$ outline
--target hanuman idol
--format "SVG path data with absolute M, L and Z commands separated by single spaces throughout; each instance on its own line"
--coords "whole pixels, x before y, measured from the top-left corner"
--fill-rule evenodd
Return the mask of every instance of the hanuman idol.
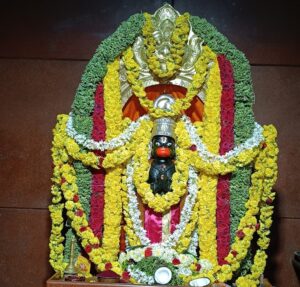
M 276 131 L 273 126 L 261 126 L 255 122 L 252 109 L 254 98 L 249 64 L 244 55 L 210 24 L 203 19 L 185 13 L 181 14 L 166 4 L 151 15 L 147 13 L 133 15 L 99 46 L 84 72 L 69 115 L 59 115 L 54 134 L 52 153 L 54 165 L 52 192 L 52 202 L 49 207 L 52 221 L 50 241 L 50 262 L 54 270 L 62 276 L 71 270 L 87 278 L 104 273 L 115 274 L 120 280 L 149 285 L 158 284 L 204 286 L 201 282 L 225 282 L 239 286 L 257 286 L 265 268 L 275 194 L 272 189 L 277 177 L 277 158 Z

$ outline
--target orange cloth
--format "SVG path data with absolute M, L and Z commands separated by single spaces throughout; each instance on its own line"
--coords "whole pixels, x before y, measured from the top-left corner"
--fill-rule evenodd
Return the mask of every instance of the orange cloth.
M 158 85 L 150 86 L 145 89 L 147 96 L 150 100 L 155 100 L 159 96 L 163 94 L 171 94 L 175 99 L 182 98 L 186 95 L 187 89 L 183 87 L 175 85 L 167 84 L 160 84 Z M 147 110 L 140 105 L 138 98 L 134 95 L 132 95 L 127 102 L 123 108 L 123 116 L 129 118 L 134 121 L 138 119 L 141 116 L 147 113 Z M 184 113 L 191 118 L 192 122 L 198 121 L 202 121 L 203 115 L 204 105 L 202 101 L 196 96 L 192 101 L 191 106 Z

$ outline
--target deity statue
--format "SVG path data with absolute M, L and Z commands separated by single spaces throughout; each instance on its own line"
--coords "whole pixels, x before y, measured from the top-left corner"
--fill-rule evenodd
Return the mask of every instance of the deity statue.
M 212 26 L 204 20 L 185 13 L 181 15 L 168 3 L 151 15 L 147 13 L 134 15 L 124 22 L 112 36 L 102 42 L 86 69 L 79 86 L 69 115 L 59 115 L 54 134 L 52 153 L 54 165 L 51 212 L 52 226 L 50 241 L 50 264 L 62 277 L 70 261 L 70 245 L 72 240 L 72 258 L 88 261 L 84 276 L 88 278 L 96 274 L 112 273 L 124 281 L 149 285 L 157 284 L 205 286 L 203 282 L 225 282 L 239 286 L 256 286 L 264 271 L 274 197 L 272 188 L 277 176 L 276 158 L 278 151 L 275 140 L 277 132 L 273 126 L 261 126 L 254 121 L 252 106 L 254 99 L 249 64 L 243 54 Z M 257 249 L 252 249 L 252 241 L 256 241 Z

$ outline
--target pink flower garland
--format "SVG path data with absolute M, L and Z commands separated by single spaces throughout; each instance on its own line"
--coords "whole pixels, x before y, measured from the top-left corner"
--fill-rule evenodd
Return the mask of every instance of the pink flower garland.
M 219 55 L 218 60 L 220 71 L 222 87 L 221 104 L 221 131 L 220 136 L 221 138 L 219 152 L 222 155 L 231 150 L 234 146 L 234 85 L 233 72 L 231 64 L 224 55 Z M 223 259 L 227 256 L 230 250 L 230 179 L 231 175 L 229 173 L 228 175 L 220 176 L 217 185 L 217 210 L 216 214 L 217 226 L 217 248 L 218 262 L 220 265 L 228 263 Z
M 105 171 L 102 167 L 100 169 L 92 171 L 92 183 L 91 206 L 89 222 L 90 226 L 94 233 L 98 238 L 102 237 L 103 214 L 104 206 L 104 189 Z M 95 94 L 95 102 L 93 114 L 93 123 L 92 138 L 97 141 L 101 140 L 105 140 L 105 135 L 106 127 L 104 117 L 104 108 L 103 89 L 103 85 L 101 82 L 97 87 Z M 95 155 L 102 157 L 105 155 L 105 152 L 95 151 Z

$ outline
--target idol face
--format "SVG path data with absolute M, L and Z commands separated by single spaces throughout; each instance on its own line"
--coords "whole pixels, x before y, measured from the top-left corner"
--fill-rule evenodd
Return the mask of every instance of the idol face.
M 168 136 L 163 136 L 157 135 L 159 136 L 154 136 L 152 140 L 152 157 L 155 158 L 174 159 L 175 157 L 175 143 L 174 139 Z

